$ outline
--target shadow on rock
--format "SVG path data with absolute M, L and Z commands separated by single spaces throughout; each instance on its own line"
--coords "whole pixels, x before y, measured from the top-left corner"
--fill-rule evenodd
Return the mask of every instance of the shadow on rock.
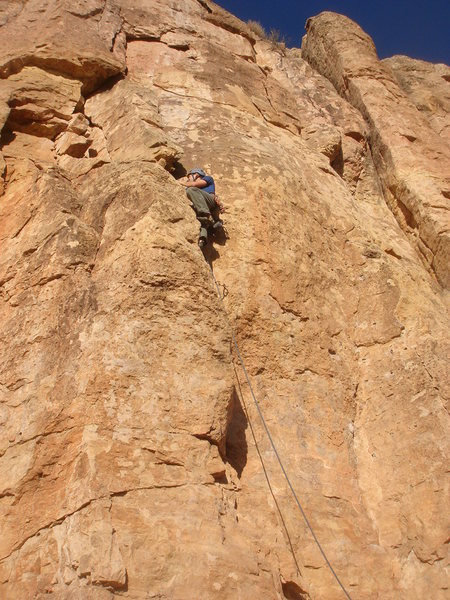
M 226 242 L 229 238 L 228 233 L 225 228 L 221 228 L 221 229 L 208 239 L 208 243 L 202 250 L 203 253 L 206 260 L 212 269 L 214 261 L 220 258 L 220 254 L 214 246 L 214 244 L 221 246 L 225 246 Z
M 243 409 L 238 395 L 235 390 L 233 401 L 233 408 L 230 422 L 228 427 L 226 441 L 226 458 L 228 462 L 236 471 L 239 479 L 247 463 L 247 457 L 248 449 L 245 431 L 248 425 L 247 418 Z

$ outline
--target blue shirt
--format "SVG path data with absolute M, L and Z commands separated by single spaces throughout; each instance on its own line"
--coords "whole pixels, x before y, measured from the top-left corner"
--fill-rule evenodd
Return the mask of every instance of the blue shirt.
M 210 194 L 215 194 L 215 186 L 214 179 L 210 176 L 205 175 L 207 176 L 202 177 L 201 179 L 207 183 L 207 186 L 205 187 L 200 188 L 201 190 L 206 192 Z

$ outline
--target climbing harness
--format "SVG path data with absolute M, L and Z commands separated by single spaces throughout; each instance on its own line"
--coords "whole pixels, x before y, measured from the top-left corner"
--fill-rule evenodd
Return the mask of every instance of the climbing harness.
M 253 400 L 277 460 L 303 518 L 312 535 L 314 540 L 331 572 L 344 593 L 348 600 L 352 600 L 349 594 L 336 573 L 326 555 L 311 525 L 299 500 L 291 482 L 283 464 L 270 432 L 259 404 L 254 393 L 249 376 L 239 349 L 233 327 L 227 313 L 219 285 L 214 274 L 211 264 L 208 261 L 208 264 L 219 298 L 221 302 L 228 325 L 230 329 L 233 343 Z M 264 465 L 262 469 L 266 472 Z M 266 479 L 268 478 L 266 473 Z

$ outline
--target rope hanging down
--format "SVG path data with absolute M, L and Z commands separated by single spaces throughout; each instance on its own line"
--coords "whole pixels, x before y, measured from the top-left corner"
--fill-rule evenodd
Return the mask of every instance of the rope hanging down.
M 220 300 L 231 332 L 233 343 L 253 400 L 277 460 L 303 518 L 313 537 L 326 563 L 337 582 L 343 591 L 348 600 L 352 600 L 349 594 L 336 573 L 326 555 L 309 521 L 299 500 L 283 464 L 272 437 L 269 430 L 262 412 L 253 390 L 250 379 L 238 346 L 233 327 L 228 316 L 220 289 L 211 265 L 208 263 L 215 286 Z

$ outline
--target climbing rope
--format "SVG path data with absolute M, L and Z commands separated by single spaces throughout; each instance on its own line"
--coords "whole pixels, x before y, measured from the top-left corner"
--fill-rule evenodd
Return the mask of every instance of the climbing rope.
M 343 591 L 348 600 L 352 600 L 349 594 L 336 573 L 326 555 L 311 525 L 299 500 L 283 464 L 270 432 L 259 404 L 254 393 L 252 385 L 246 368 L 239 349 L 233 327 L 227 313 L 219 285 L 214 274 L 211 264 L 207 262 L 220 300 L 221 301 L 228 325 L 230 329 L 234 346 L 252 397 L 260 418 L 277 460 L 303 518 L 313 537 L 326 563 L 337 582 Z
M 296 567 L 297 573 L 300 577 L 302 574 L 297 559 L 286 523 L 280 506 L 271 483 L 259 446 L 256 435 L 244 397 L 241 387 L 240 380 L 236 368 L 236 366 L 233 362 L 233 367 L 235 374 L 245 415 L 250 428 L 250 429 L 257 453 L 260 460 L 266 481 L 278 512 L 285 532 L 289 547 Z

